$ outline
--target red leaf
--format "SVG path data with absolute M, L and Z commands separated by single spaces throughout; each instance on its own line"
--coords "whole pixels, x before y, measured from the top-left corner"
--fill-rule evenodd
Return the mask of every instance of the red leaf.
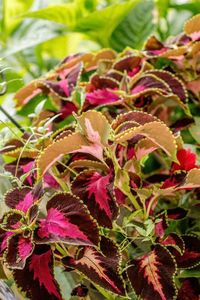
M 176 271 L 176 267 L 173 259 L 169 252 L 161 245 L 157 244 L 152 252 L 144 256 L 139 259 L 135 259 L 130 262 L 127 272 L 130 281 L 135 291 L 138 296 L 145 300 L 150 300 L 154 299 L 159 300 L 173 300 L 175 296 L 176 292 L 173 280 L 173 275 L 174 277 Z
M 64 104 L 61 109 L 59 113 L 61 113 L 61 118 L 64 119 L 73 114 L 71 113 L 73 112 L 77 112 L 77 108 L 74 103 L 69 101 L 65 101 Z
M 175 249 L 179 251 L 182 255 L 183 254 L 185 247 L 183 240 L 181 237 L 174 233 L 169 234 L 164 240 L 161 241 L 160 239 L 160 243 L 166 246 L 170 246 L 175 247 Z
M 62 300 L 58 286 L 54 278 L 53 271 L 53 256 L 50 247 L 46 245 L 36 247 L 32 256 L 28 258 L 27 262 L 23 270 L 14 270 L 13 274 L 15 282 L 22 292 L 24 292 L 26 296 L 32 300 L 41 300 L 45 299 L 52 300 Z
M 108 227 L 112 228 L 112 220 L 116 219 L 118 211 L 117 205 L 110 187 L 111 176 L 109 174 L 104 176 L 98 172 L 91 170 L 89 171 L 85 171 L 79 174 L 76 178 L 72 184 L 72 189 L 73 193 L 80 197 L 84 202 L 87 206 L 92 216 L 98 221 L 99 225 Z
M 179 162 L 179 164 L 175 163 L 173 163 L 172 167 L 172 171 L 183 170 L 188 171 L 194 168 L 198 168 L 198 166 L 196 164 L 196 154 L 192 152 L 191 151 L 190 149 L 186 150 L 187 149 L 182 149 L 177 152 L 177 158 Z
M 165 230 L 166 230 L 168 226 L 166 217 L 166 213 L 164 212 L 160 214 L 157 217 L 158 220 L 155 223 L 155 235 L 161 238 L 165 235 Z
M 42 243 L 56 242 L 61 241 L 69 244 L 80 245 L 98 245 L 98 231 L 96 223 L 93 220 L 82 203 L 79 198 L 67 193 L 58 193 L 51 198 L 47 204 L 47 214 L 46 218 L 39 221 L 39 227 L 37 230 L 37 242 Z
M 124 285 L 121 277 L 118 270 L 120 258 L 119 254 L 118 249 L 114 243 L 110 240 L 104 237 L 101 238 L 100 246 L 101 252 L 98 251 L 91 247 L 86 247 L 82 249 L 79 253 L 79 257 L 77 259 L 73 259 L 69 257 L 63 258 L 64 265 L 70 266 L 77 269 L 92 281 L 105 289 L 117 294 L 121 295 L 125 295 Z

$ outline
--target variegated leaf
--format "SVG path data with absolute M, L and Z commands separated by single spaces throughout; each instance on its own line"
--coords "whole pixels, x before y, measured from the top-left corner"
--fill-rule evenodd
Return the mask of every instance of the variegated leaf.
M 88 208 L 91 214 L 97 221 L 101 226 L 112 227 L 112 221 L 117 218 L 118 211 L 118 207 L 115 199 L 113 193 L 113 185 L 112 178 L 110 174 L 104 175 L 94 170 L 89 170 L 81 173 L 76 177 L 72 184 L 72 192 L 81 198 Z
M 100 244 L 101 253 L 94 248 L 90 247 L 86 247 L 82 249 L 79 253 L 78 257 L 75 259 L 71 257 L 66 257 L 62 260 L 64 265 L 72 267 L 78 270 L 83 274 L 90 280 L 96 284 L 113 293 L 118 294 L 124 296 L 125 292 L 123 280 L 119 274 L 119 269 L 120 257 L 118 249 L 114 243 L 109 239 L 102 237 Z
M 48 201 L 47 206 L 47 216 L 43 219 L 39 220 L 39 226 L 35 237 L 38 244 L 39 243 L 62 242 L 75 245 L 97 245 L 99 240 L 98 229 L 96 223 L 92 218 L 86 208 L 78 197 L 67 193 L 57 193 Z
M 78 122 L 81 127 L 83 133 L 91 143 L 98 143 L 107 144 L 110 131 L 110 126 L 107 120 L 104 115 L 99 112 L 90 110 L 86 112 L 85 112 L 79 117 L 77 117 Z
M 138 296 L 145 300 L 150 300 L 154 299 L 159 300 L 174 300 L 176 293 L 176 291 L 173 278 L 175 274 L 176 270 L 176 266 L 174 260 L 168 251 L 161 245 L 157 244 L 152 252 L 144 256 L 139 259 L 135 259 L 130 262 L 127 272 L 130 281 L 135 291 Z
M 41 186 L 40 184 L 33 189 L 32 189 L 28 187 L 16 188 L 12 190 L 7 192 L 4 199 L 6 204 L 8 207 L 22 211 L 25 213 L 27 212 L 30 207 L 34 204 L 34 202 L 38 201 L 42 195 L 42 191 Z
M 13 271 L 13 276 L 17 286 L 22 293 L 31 300 L 47 299 L 50 300 L 62 300 L 58 285 L 54 278 L 53 269 L 54 260 L 53 262 L 53 255 L 50 246 L 45 245 L 41 245 L 36 247 L 31 257 L 29 257 L 23 270 L 17 270 L 17 269 Z
M 7 267 L 13 269 L 23 269 L 25 265 L 26 261 L 26 260 L 32 253 L 34 249 L 34 245 L 32 241 L 32 234 L 28 229 L 26 233 L 27 237 L 23 237 L 22 234 L 17 234 L 11 237 L 8 241 L 7 251 L 5 252 L 4 256 L 4 260 L 6 264 Z
M 175 139 L 173 135 L 169 129 L 165 124 L 160 122 L 155 121 L 153 122 L 144 124 L 144 125 L 132 128 L 125 131 L 116 135 L 114 140 L 118 143 L 120 143 L 125 142 L 133 138 L 138 135 L 144 136 L 145 137 L 149 139 L 156 145 L 162 149 L 172 160 L 177 161 L 176 156 L 176 143 Z
M 187 93 L 186 89 L 183 84 L 181 80 L 171 73 L 167 71 L 161 70 L 152 70 L 145 73 L 148 74 L 152 74 L 156 76 L 161 79 L 168 84 L 174 94 L 178 96 L 181 100 L 181 101 L 186 102 L 188 96 Z
M 197 237 L 190 235 L 183 235 L 181 237 L 184 243 L 185 249 L 182 255 L 178 252 L 171 249 L 170 251 L 171 251 L 175 258 L 177 263 L 178 268 L 186 269 L 188 268 L 192 268 L 200 264 L 200 239 Z

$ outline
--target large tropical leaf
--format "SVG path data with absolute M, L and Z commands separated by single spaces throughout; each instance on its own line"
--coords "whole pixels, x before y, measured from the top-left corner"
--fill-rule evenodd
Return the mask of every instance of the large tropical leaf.
M 142 1 L 128 13 L 128 14 L 112 33 L 110 43 L 112 47 L 118 51 L 122 50 L 128 46 L 139 49 L 142 47 L 145 40 L 152 32 L 154 28 L 153 14 L 154 6 L 154 2 L 151 0 Z
M 52 21 L 63 24 L 72 30 L 85 33 L 89 33 L 95 40 L 99 41 L 102 45 L 107 46 L 109 42 L 109 38 L 113 31 L 117 26 L 124 18 L 133 7 L 137 4 L 138 0 L 130 0 L 123 3 L 114 4 L 100 10 L 91 13 L 86 15 L 86 16 L 82 14 L 77 3 L 70 3 L 61 5 L 51 6 L 37 11 L 29 12 L 25 14 L 26 17 L 46 19 Z

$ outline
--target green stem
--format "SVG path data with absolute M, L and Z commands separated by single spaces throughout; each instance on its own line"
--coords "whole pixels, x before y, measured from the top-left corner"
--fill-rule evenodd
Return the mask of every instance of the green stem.
M 7 111 L 1 106 L 0 105 L 0 110 L 11 122 L 12 123 L 23 133 L 25 132 L 23 128 L 21 126 L 13 117 L 9 115 Z
M 5 110 L 2 106 L 0 106 L 0 110 L 11 122 L 12 123 L 23 133 L 24 133 L 24 131 L 20 124 Z M 2 83 L 6 83 L 5 84 L 3 87 L 2 91 L 0 91 L 0 96 L 2 96 L 6 93 L 7 89 L 7 82 L 5 74 L 1 69 L 0 74 L 0 76 Z

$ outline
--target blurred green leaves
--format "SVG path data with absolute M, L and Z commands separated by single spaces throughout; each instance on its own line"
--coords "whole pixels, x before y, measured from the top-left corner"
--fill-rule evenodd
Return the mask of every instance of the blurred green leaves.
M 110 44 L 111 47 L 118 51 L 122 51 L 127 46 L 138 49 L 142 48 L 144 42 L 148 36 L 150 36 L 153 31 L 155 26 L 155 22 L 153 14 L 154 10 L 154 2 L 149 0 L 145 5 L 141 2 L 131 10 L 121 23 L 117 27 L 113 32 L 111 37 Z
M 87 9 L 88 6 L 83 5 L 87 1 L 82 1 L 78 0 L 64 5 L 60 5 L 52 6 L 33 12 L 26 13 L 24 16 L 34 18 L 39 18 L 48 20 L 63 24 L 71 31 L 83 33 L 87 33 L 90 38 L 98 42 L 103 46 L 109 46 L 109 40 L 111 35 L 116 27 L 120 24 L 130 11 L 140 0 L 132 0 L 121 3 L 114 4 L 99 10 L 92 11 Z M 79 5 L 81 1 L 83 4 Z M 91 5 L 89 7 L 91 10 Z

